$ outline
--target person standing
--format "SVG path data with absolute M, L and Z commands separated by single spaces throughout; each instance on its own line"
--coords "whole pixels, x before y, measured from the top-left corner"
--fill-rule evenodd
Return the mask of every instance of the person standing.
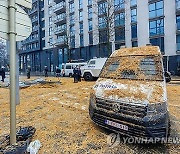
M 27 79 L 30 79 L 31 67 L 29 65 L 27 68 Z
M 48 77 L 48 67 L 46 65 L 44 69 L 45 77 Z
M 76 67 L 78 66 L 74 67 L 73 71 L 74 83 L 78 83 L 78 67 Z
M 5 68 L 6 67 L 2 66 L 1 71 L 2 80 L 0 81 L 4 82 L 5 76 Z
M 81 82 L 81 70 L 79 65 L 78 70 L 78 81 Z

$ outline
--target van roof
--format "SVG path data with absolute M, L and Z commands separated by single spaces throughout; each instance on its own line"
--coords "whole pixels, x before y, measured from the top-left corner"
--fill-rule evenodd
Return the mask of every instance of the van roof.
M 128 48 L 124 48 L 117 50 L 114 51 L 110 57 L 125 56 L 134 56 L 149 55 L 161 55 L 161 54 L 160 50 L 158 46 L 146 46 L 142 47 L 138 47 Z

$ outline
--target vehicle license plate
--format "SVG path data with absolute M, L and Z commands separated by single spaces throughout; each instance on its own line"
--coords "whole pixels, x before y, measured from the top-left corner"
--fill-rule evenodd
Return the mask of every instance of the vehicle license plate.
M 105 124 L 118 128 L 124 130 L 128 131 L 128 126 L 114 122 L 109 120 L 105 120 Z

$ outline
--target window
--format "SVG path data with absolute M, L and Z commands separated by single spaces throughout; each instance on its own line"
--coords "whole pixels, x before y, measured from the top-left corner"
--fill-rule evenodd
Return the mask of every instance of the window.
M 137 38 L 137 24 L 135 25 L 131 25 L 131 29 L 132 39 Z
M 135 8 L 136 9 L 132 9 L 131 12 L 131 21 L 132 23 L 137 22 L 137 9 Z
M 99 20 L 99 28 L 106 28 L 107 24 L 105 18 L 106 17 L 100 17 Z
M 81 23 L 79 24 L 80 34 L 84 33 L 83 32 L 83 23 Z
M 92 7 L 89 7 L 88 10 L 88 17 L 89 19 L 92 18 Z
M 88 0 L 88 5 L 92 5 L 92 0 Z
M 115 17 L 115 26 L 121 26 L 125 24 L 125 13 L 124 12 L 122 13 L 116 14 Z
M 98 13 L 99 15 L 104 14 L 107 12 L 107 2 L 103 2 L 103 3 L 98 4 Z
M 164 19 L 160 19 L 156 20 L 150 21 L 149 25 L 150 29 L 150 36 L 159 35 L 164 34 Z
M 74 18 L 74 14 L 71 14 L 70 17 L 70 24 L 74 24 L 75 22 Z
M 84 39 L 83 35 L 80 35 L 80 45 L 81 47 L 84 46 Z
M 51 7 L 49 7 L 49 15 L 53 13 L 53 8 Z
M 49 36 L 51 36 L 53 31 L 53 28 L 51 26 L 49 29 Z
M 83 12 L 81 10 L 79 13 L 79 21 L 82 21 L 83 19 Z
M 69 9 L 70 13 L 74 12 L 74 3 L 70 3 L 69 5 Z
M 177 35 L 176 38 L 177 47 L 177 51 L 180 51 L 180 35 Z
M 122 28 L 115 29 L 115 41 L 121 41 L 125 40 L 125 28 L 124 27 Z
M 180 9 L 180 0 L 176 0 L 176 8 L 179 9 Z
M 79 9 L 82 9 L 83 7 L 83 0 L 79 0 Z
M 180 16 L 176 16 L 177 29 L 178 30 L 180 30 Z
M 138 47 L 138 42 L 136 41 L 132 41 L 132 47 Z
M 93 42 L 93 33 L 89 33 L 89 44 L 91 44 L 92 46 Z
M 94 60 L 93 60 L 88 63 L 91 65 L 95 65 L 96 61 Z
M 52 18 L 53 17 L 49 17 L 49 25 L 51 25 L 53 23 Z
M 124 0 L 115 0 L 114 3 L 114 8 L 115 10 L 124 9 Z
M 48 42 L 51 47 L 53 44 L 53 38 L 49 38 L 49 42 Z
M 66 69 L 71 69 L 71 65 L 66 65 Z
M 75 26 L 73 25 L 74 26 L 70 26 L 70 33 L 71 37 L 73 35 L 75 35 Z
M 154 38 L 150 39 L 150 43 L 155 46 L 159 46 L 161 50 L 161 52 L 164 52 L 164 37 L 157 37 L 159 38 Z
M 109 65 L 108 71 L 110 72 L 113 72 L 117 70 L 119 68 L 120 62 L 118 61 L 116 61 L 112 63 Z
M 137 5 L 137 0 L 131 0 L 130 3 L 131 6 L 133 6 Z
M 149 17 L 151 18 L 160 17 L 158 16 L 163 16 L 163 12 L 164 10 L 163 5 L 163 1 L 162 0 L 160 1 L 149 4 Z
M 88 21 L 89 31 L 92 31 L 93 27 L 92 26 L 92 20 L 90 20 Z
M 107 35 L 107 31 L 106 30 L 103 30 L 99 31 L 99 41 L 100 43 L 104 43 L 107 42 L 108 38 Z

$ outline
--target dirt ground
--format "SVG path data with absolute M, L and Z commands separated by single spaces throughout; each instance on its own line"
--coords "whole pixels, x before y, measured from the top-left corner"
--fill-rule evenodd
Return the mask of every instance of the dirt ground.
M 37 85 L 24 89 L 20 90 L 21 98 L 21 103 L 17 107 L 17 126 L 34 126 L 37 130 L 34 136 L 33 140 L 39 139 L 42 145 L 39 153 L 74 153 L 78 154 L 89 153 L 121 154 L 139 153 L 143 154 L 148 153 L 167 153 L 176 154 L 180 153 L 180 145 L 162 145 L 158 144 L 154 145 L 140 145 L 119 143 L 120 145 L 112 149 L 107 143 L 107 137 L 110 132 L 108 132 L 96 126 L 90 119 L 88 113 L 89 96 L 90 90 L 94 84 L 94 82 L 87 82 L 83 81 L 80 83 L 74 83 L 72 78 L 61 78 L 61 84 Z M 172 84 L 168 84 L 167 88 L 168 90 L 169 106 L 172 124 L 172 135 L 180 135 L 180 129 L 180 83 L 174 83 Z M 0 88 L 0 133 L 1 135 L 9 133 L 9 89 Z M 48 78 L 49 81 L 59 81 L 55 78 Z

